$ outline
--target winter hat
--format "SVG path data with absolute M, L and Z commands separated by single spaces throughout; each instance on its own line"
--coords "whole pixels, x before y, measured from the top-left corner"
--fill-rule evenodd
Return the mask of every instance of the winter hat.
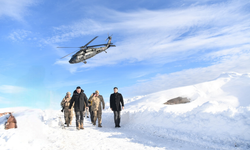
M 113 88 L 118 90 L 118 88 L 116 87 Z
M 71 93 L 69 92 L 67 92 L 66 95 L 71 95 Z
M 79 86 L 75 89 L 81 89 L 81 87 Z

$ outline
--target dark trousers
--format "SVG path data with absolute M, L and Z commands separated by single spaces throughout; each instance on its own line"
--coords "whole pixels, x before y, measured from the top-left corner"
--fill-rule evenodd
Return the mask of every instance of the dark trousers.
M 114 121 L 116 126 L 119 126 L 120 124 L 120 111 L 113 111 L 114 113 Z
M 94 118 L 93 113 L 91 109 L 91 106 L 89 106 L 90 117 L 92 124 L 93 122 L 93 116 Z
M 84 116 L 83 118 L 84 114 L 84 111 L 77 111 L 75 112 L 76 120 L 76 127 L 79 127 L 79 124 L 83 124 L 83 122 Z

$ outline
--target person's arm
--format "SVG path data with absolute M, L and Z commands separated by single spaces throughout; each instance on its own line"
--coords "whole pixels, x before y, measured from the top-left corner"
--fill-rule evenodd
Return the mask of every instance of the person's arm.
M 87 108 L 88 106 L 88 99 L 85 93 L 84 95 L 84 99 L 86 106 Z
M 70 110 L 72 106 L 75 101 L 75 99 L 73 95 L 70 101 L 70 105 L 69 108 Z
M 124 109 L 124 103 L 122 94 L 121 93 L 121 97 L 122 109 Z
M 61 102 L 61 107 L 64 107 L 65 101 L 64 97 L 63 100 Z
M 60 111 L 63 112 L 64 111 L 65 99 L 64 97 L 61 103 L 62 110 Z
M 92 105 L 92 101 L 93 95 L 92 93 L 88 100 L 88 103 L 90 103 L 89 107 L 90 106 Z
M 110 108 L 112 111 L 112 93 L 110 96 Z
M 103 97 L 101 95 L 101 101 L 103 105 L 103 109 L 105 109 L 105 103 Z

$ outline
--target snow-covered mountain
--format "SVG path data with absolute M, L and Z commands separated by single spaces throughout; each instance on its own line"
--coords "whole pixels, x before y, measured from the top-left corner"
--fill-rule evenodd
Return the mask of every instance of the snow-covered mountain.
M 125 100 L 125 110 L 122 111 L 122 128 L 118 129 L 114 127 L 112 112 L 108 109 L 103 112 L 103 128 L 99 128 L 91 125 L 89 119 L 85 119 L 85 129 L 82 131 L 76 131 L 74 123 L 70 128 L 62 129 L 60 125 L 62 121 L 63 115 L 59 110 L 43 110 L 27 108 L 10 108 L 0 109 L 0 112 L 14 111 L 13 115 L 17 118 L 18 129 L 4 130 L 4 123 L 6 120 L 6 116 L 0 117 L 0 149 L 98 149 L 181 149 L 185 150 L 202 149 L 250 149 L 250 100 L 249 96 L 250 88 L 250 74 L 228 73 L 224 73 L 215 80 L 189 86 L 167 90 L 143 96 L 139 96 Z M 164 105 L 165 101 L 180 96 L 190 98 L 190 103 L 174 105 Z

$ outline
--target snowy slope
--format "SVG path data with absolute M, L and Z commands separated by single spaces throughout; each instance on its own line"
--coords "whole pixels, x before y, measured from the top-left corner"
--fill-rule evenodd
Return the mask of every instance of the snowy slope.
M 142 96 L 138 96 L 130 99 L 126 99 L 125 109 L 122 113 L 122 128 L 118 129 L 114 127 L 112 111 L 108 110 L 103 111 L 103 128 L 94 127 L 90 123 L 89 119 L 85 119 L 85 129 L 82 131 L 76 131 L 75 124 L 65 130 L 60 127 L 61 122 L 59 118 L 64 116 L 59 110 L 43 110 L 27 108 L 10 108 L 0 109 L 0 112 L 14 111 L 14 116 L 17 118 L 18 129 L 4 130 L 4 124 L 6 116 L 0 117 L 0 149 L 80 149 L 110 149 L 180 149 L 184 150 L 203 149 L 223 149 L 227 150 L 234 149 L 250 149 L 250 100 L 248 96 L 250 89 L 250 74 L 226 73 L 215 79 L 215 80 L 195 85 L 177 88 Z M 191 103 L 175 105 L 162 105 L 168 100 L 179 96 L 183 96 L 191 99 Z
M 225 73 L 215 80 L 191 86 L 188 86 L 159 92 L 144 96 L 141 98 L 136 100 L 130 99 L 126 106 L 126 110 L 123 114 L 123 118 L 126 118 L 126 122 L 130 124 L 136 124 L 145 128 L 149 132 L 159 134 L 165 137 L 169 137 L 173 139 L 178 139 L 195 143 L 200 143 L 205 145 L 209 145 L 217 149 L 229 149 L 235 146 L 235 145 L 242 149 L 249 148 L 250 150 L 250 100 L 249 96 L 250 88 L 250 74 Z M 162 105 L 163 103 L 172 98 L 178 97 L 179 96 L 187 97 L 191 99 L 191 103 L 175 105 Z

